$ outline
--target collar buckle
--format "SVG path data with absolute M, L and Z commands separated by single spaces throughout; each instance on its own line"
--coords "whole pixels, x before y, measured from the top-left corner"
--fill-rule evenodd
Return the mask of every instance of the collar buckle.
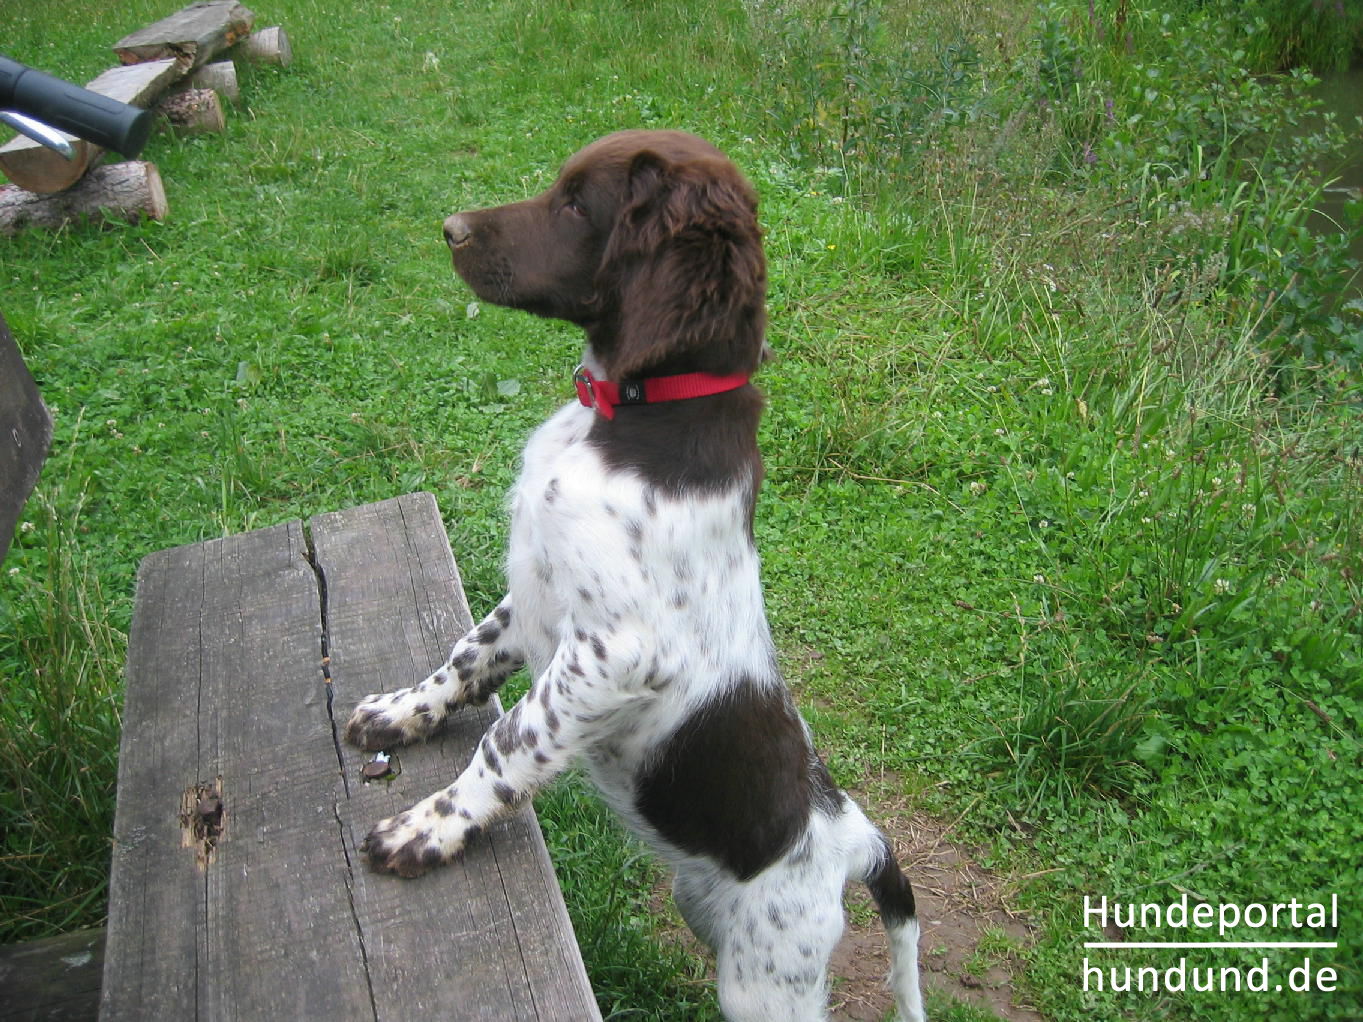
M 595 380 L 591 373 L 584 364 L 579 364 L 573 372 L 573 381 L 577 391 L 580 402 L 587 407 L 596 407 L 596 401 L 594 387 Z
M 579 401 L 583 406 L 594 409 L 605 418 L 610 419 L 614 417 L 613 403 L 606 392 L 605 381 L 598 381 L 584 364 L 579 364 L 573 374 L 573 381 L 577 391 Z

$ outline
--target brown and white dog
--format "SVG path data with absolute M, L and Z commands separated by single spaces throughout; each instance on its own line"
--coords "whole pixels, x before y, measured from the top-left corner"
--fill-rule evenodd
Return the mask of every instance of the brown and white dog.
M 609 805 L 675 870 L 674 895 L 691 929 L 717 951 L 720 1006 L 733 1022 L 802 1022 L 826 1017 L 826 963 L 843 930 L 842 890 L 848 877 L 868 883 L 890 936 L 894 996 L 905 1022 L 924 1019 L 917 966 L 918 926 L 912 892 L 886 840 L 830 777 L 779 673 L 764 607 L 751 521 L 763 470 L 756 440 L 763 399 L 748 380 L 763 358 L 766 278 L 755 191 L 728 159 L 709 143 L 685 133 L 625 131 L 600 139 L 571 157 L 550 189 L 528 201 L 450 216 L 443 226 L 456 268 L 480 299 L 581 325 L 588 343 L 576 380 L 579 396 L 531 436 L 513 496 L 507 596 L 484 621 L 456 644 L 447 663 L 415 687 L 364 698 L 348 721 L 347 739 L 368 750 L 424 739 L 462 705 L 484 702 L 518 667 L 527 666 L 533 682 L 526 696 L 488 730 L 468 767 L 449 786 L 374 828 L 362 846 L 372 869 L 411 877 L 455 858 L 508 808 L 521 803 L 575 759 L 583 762 Z

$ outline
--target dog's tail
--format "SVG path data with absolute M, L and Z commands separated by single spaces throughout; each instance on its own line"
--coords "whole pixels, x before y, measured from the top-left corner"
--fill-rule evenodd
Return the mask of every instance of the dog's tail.
M 888 935 L 891 963 L 890 982 L 902 1022 L 922 1022 L 926 1021 L 919 980 L 918 951 L 920 930 L 912 888 L 895 858 L 891 844 L 883 835 L 876 832 L 880 846 L 864 880 L 877 906 Z

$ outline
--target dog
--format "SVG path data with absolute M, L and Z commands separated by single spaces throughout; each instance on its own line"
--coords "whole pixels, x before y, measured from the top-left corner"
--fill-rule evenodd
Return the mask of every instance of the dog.
M 675 901 L 693 933 L 715 950 L 720 1008 L 731 1022 L 801 1022 L 826 1018 L 826 964 L 843 930 L 842 891 L 848 877 L 867 883 L 889 934 L 892 988 L 903 1020 L 922 1022 L 915 898 L 888 841 L 826 771 L 780 674 L 765 613 L 752 525 L 763 470 L 755 436 L 764 401 L 750 381 L 764 353 L 766 271 L 754 189 L 717 147 L 676 131 L 623 131 L 597 140 L 569 158 L 549 190 L 525 201 L 449 216 L 443 230 L 457 272 L 482 300 L 573 323 L 586 331 L 585 355 L 574 376 L 577 398 L 533 432 L 512 497 L 507 597 L 454 647 L 447 663 L 414 687 L 363 698 L 347 723 L 346 738 L 363 749 L 380 750 L 424 739 L 460 706 L 484 703 L 513 672 L 526 665 L 533 681 L 526 695 L 485 733 L 468 767 L 449 786 L 373 828 L 361 848 L 372 870 L 412 877 L 458 857 L 485 829 L 575 760 L 582 761 L 607 803 L 673 869 Z

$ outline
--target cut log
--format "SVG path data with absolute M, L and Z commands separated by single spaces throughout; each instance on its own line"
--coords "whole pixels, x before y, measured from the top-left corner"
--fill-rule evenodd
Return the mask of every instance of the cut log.
M 38 195 L 12 185 L 0 187 L 0 235 L 12 235 L 28 227 L 56 229 L 69 223 L 89 220 L 115 222 L 136 222 L 144 216 L 157 220 L 163 219 L 169 210 L 159 172 L 153 163 L 139 161 L 129 161 L 95 168 L 69 190 L 53 195 Z
M 0 169 L 12 183 L 32 193 L 47 194 L 59 192 L 72 186 L 97 162 L 103 151 L 100 147 L 62 131 L 62 136 L 70 143 L 73 153 L 72 159 L 68 159 L 27 136 L 19 135 L 0 148 Z
M 178 135 L 191 135 L 209 133 L 219 133 L 225 130 L 225 119 L 218 93 L 211 89 L 188 89 L 169 96 L 160 104 L 159 109 L 166 117 Z
M 10 181 L 29 192 L 49 194 L 71 187 L 100 159 L 103 149 L 87 141 L 65 134 L 74 151 L 74 158 L 69 160 L 26 136 L 19 135 L 0 148 L 0 169 Z M 183 74 L 183 68 L 174 61 L 166 59 L 129 67 L 119 66 L 108 70 L 85 86 L 91 91 L 139 107 L 147 108 Z
M 200 68 L 188 79 L 183 83 L 185 89 L 210 89 L 217 93 L 221 99 L 233 104 L 239 103 L 240 93 L 235 64 L 232 60 L 221 60 L 207 64 Z
M 188 71 L 200 67 L 221 51 L 234 45 L 249 34 L 254 20 L 253 12 L 233 0 L 210 0 L 193 4 L 120 40 L 113 48 L 121 63 L 132 64 L 167 58 L 179 60 Z
M 254 32 L 238 45 L 235 52 L 253 63 L 274 65 L 287 68 L 292 63 L 292 53 L 287 34 L 281 27 L 273 26 Z

